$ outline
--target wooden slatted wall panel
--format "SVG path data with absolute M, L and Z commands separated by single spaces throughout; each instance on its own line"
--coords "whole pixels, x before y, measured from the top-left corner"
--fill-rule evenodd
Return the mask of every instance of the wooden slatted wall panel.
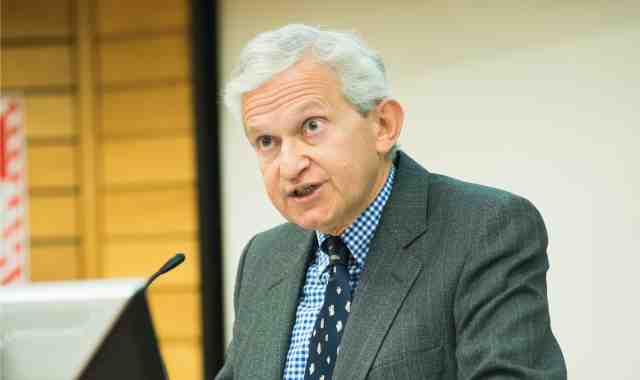
M 70 0 L 54 0 L 48 1 L 48 6 L 41 0 L 4 0 L 1 2 L 2 12 L 2 39 L 40 39 L 56 37 L 59 38 L 68 38 L 72 36 L 72 32 L 74 28 L 72 22 L 72 5 Z
M 187 253 L 187 262 L 156 282 L 150 292 L 150 303 L 162 350 L 171 378 L 202 379 L 202 359 L 194 149 L 192 137 L 190 54 L 188 39 L 188 0 L 89 0 L 85 3 L 80 0 L 2 0 L 2 90 L 24 93 L 27 112 L 31 228 L 32 240 L 31 261 L 33 281 L 95 277 L 148 276 L 176 251 Z M 84 223 L 94 215 L 96 236 L 91 234 Z M 89 252 L 82 252 L 87 241 L 96 241 L 97 247 Z M 88 150 L 95 166 L 86 164 Z
M 73 66 L 74 21 L 72 15 L 72 4 L 70 0 L 58 0 L 47 2 L 36 0 L 2 0 L 2 52 L 1 56 L 2 78 L 2 92 L 21 94 L 25 97 L 27 144 L 31 249 L 31 280 L 38 281 L 64 280 L 79 278 L 82 274 L 78 226 L 78 214 L 77 195 L 79 183 L 76 167 L 78 145 L 75 121 L 74 99 L 76 81 Z
M 126 91 L 109 91 L 101 93 L 100 102 L 100 108 L 102 112 L 101 134 L 105 137 L 132 136 L 140 135 L 145 136 L 152 134 L 156 136 L 163 135 L 173 135 L 178 133 L 191 134 L 191 89 L 188 82 L 179 82 L 172 86 L 163 85 L 155 86 L 147 86 L 140 88 L 131 88 Z
M 3 87 L 24 90 L 32 90 L 29 92 L 44 92 L 48 89 L 55 88 L 67 88 L 74 84 L 74 78 L 71 71 L 71 49 L 69 45 L 63 42 L 51 42 L 46 45 L 39 46 L 27 45 L 8 45 L 3 49 L 2 60 L 2 69 Z M 62 44 L 57 46 L 53 44 Z
M 101 268 L 105 276 L 146 276 L 178 250 L 187 253 L 187 262 L 155 283 L 150 293 L 150 304 L 163 353 L 171 378 L 184 379 L 202 378 L 199 276 L 194 155 L 191 109 L 190 59 L 187 22 L 188 2 L 181 0 L 96 0 L 97 46 L 97 120 L 100 170 L 99 182 L 101 209 Z
M 25 107 L 28 111 L 28 122 L 27 135 L 30 140 L 73 140 L 77 135 L 73 121 L 74 117 L 75 97 L 71 94 L 39 95 L 31 95 L 27 94 L 25 98 Z

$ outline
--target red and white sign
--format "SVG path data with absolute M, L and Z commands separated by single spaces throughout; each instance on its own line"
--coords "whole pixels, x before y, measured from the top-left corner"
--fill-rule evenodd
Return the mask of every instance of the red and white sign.
M 23 103 L 19 98 L 11 97 L 0 97 L 0 285 L 6 285 L 24 282 L 28 281 L 28 266 L 27 196 L 26 175 L 26 143 L 23 119 Z

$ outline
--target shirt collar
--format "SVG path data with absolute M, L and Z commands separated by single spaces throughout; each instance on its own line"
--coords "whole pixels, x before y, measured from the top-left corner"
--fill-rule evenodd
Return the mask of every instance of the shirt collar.
M 391 193 L 395 176 L 395 166 L 392 165 L 385 183 L 374 200 L 349 227 L 342 232 L 341 237 L 350 251 L 358 266 L 363 266 L 369 250 L 369 245 L 374 235 L 380 220 L 383 209 Z M 321 247 L 323 242 L 329 235 L 316 230 L 316 235 L 318 243 L 318 247 Z M 317 253 L 320 254 L 320 249 Z

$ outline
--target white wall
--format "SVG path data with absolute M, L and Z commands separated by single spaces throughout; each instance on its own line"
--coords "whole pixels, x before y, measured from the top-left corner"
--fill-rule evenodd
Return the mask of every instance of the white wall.
M 544 215 L 550 235 L 549 253 L 551 268 L 548 277 L 552 327 L 565 353 L 571 379 L 640 379 L 638 352 L 640 309 L 640 202 L 637 195 L 640 184 L 640 1 L 491 1 L 369 2 L 339 1 L 222 1 L 222 79 L 226 79 L 243 43 L 258 33 L 293 21 L 357 31 L 385 58 L 395 94 L 405 107 L 407 118 L 401 140 L 402 147 L 432 171 L 510 190 L 531 199 Z M 255 233 L 282 221 L 264 194 L 257 164 L 239 126 L 226 114 L 224 129 L 225 284 L 227 288 L 226 310 L 230 310 L 236 263 L 244 243 Z M 227 313 L 227 332 L 231 326 L 232 314 Z

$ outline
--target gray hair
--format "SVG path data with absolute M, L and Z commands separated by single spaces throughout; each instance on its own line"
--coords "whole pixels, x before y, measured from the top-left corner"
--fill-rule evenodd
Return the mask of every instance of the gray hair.
M 390 97 L 390 89 L 387 80 L 384 65 L 379 55 L 365 44 L 363 40 L 352 33 L 324 30 L 301 24 L 291 24 L 275 30 L 259 34 L 247 44 L 241 53 L 239 62 L 224 90 L 224 104 L 238 120 L 242 120 L 241 113 L 242 95 L 257 88 L 279 73 L 289 68 L 310 52 L 311 56 L 335 71 L 342 85 L 342 92 L 346 99 L 364 116 L 385 98 Z M 390 158 L 394 159 L 396 147 L 389 154 Z

